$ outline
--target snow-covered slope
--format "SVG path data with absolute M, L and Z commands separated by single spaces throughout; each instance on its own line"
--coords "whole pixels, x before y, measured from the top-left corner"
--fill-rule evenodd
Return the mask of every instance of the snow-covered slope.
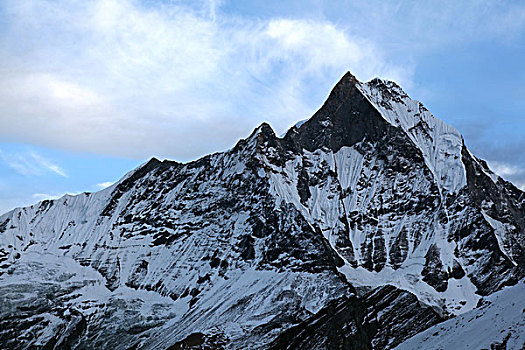
M 402 129 L 422 152 L 427 166 L 432 172 L 440 190 L 446 193 L 456 193 L 462 188 L 466 186 L 466 175 L 465 168 L 461 160 L 461 152 L 464 140 L 458 130 L 435 117 L 418 100 L 412 100 L 396 83 L 376 78 L 366 84 L 357 84 L 357 86 L 379 111 L 383 117 L 391 124 Z
M 430 350 L 449 349 L 522 349 L 525 345 L 525 289 L 525 283 L 522 282 L 514 286 L 506 288 L 483 299 L 481 306 L 475 309 L 432 327 L 399 345 L 396 350 L 426 349 Z
M 222 348 L 268 348 L 303 333 L 300 326 L 321 318 L 330 329 L 334 314 L 342 310 L 352 325 L 336 323 L 337 327 L 368 329 L 348 335 L 349 340 L 360 338 L 364 345 L 391 348 L 414 334 L 407 321 L 425 319 L 418 331 L 441 321 L 443 317 L 472 310 L 482 295 L 489 295 L 524 278 L 525 194 L 493 173 L 467 150 L 459 133 L 430 114 L 419 102 L 411 100 L 396 84 L 376 79 L 363 84 L 347 73 L 336 86 L 317 114 L 291 128 L 283 137 L 277 137 L 269 125 L 264 124 L 230 150 L 184 164 L 152 159 L 106 190 L 42 202 L 0 215 L 0 296 L 5 302 L 0 310 L 0 346 L 25 349 L 32 346 L 137 349 L 180 348 L 195 343 Z M 328 333 L 309 340 L 310 344 L 329 344 Z M 380 331 L 394 323 L 400 327 L 396 335 Z M 381 301 L 378 296 L 390 301 L 379 309 L 366 309 Z M 365 309 L 376 316 L 373 322 L 360 311 Z

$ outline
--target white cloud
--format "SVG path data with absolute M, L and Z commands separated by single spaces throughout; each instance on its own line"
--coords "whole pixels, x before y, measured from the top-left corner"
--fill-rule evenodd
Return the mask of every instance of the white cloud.
M 68 176 L 62 168 L 54 163 L 35 152 L 30 152 L 29 154 L 32 159 L 35 163 L 35 167 L 46 171 L 51 172 L 63 177 L 68 177 Z
M 98 188 L 99 189 L 103 189 L 108 187 L 112 185 L 114 183 L 112 182 L 101 182 L 103 183 L 99 183 L 94 186 Z
M 11 15 L 9 22 L 0 33 L 0 39 L 4 44 L 0 54 L 4 67 L 0 75 L 0 135 L 10 140 L 61 148 L 143 158 L 152 155 L 181 159 L 187 159 L 231 146 L 237 139 L 248 135 L 252 128 L 264 120 L 268 121 L 280 132 L 298 120 L 309 116 L 319 107 L 335 82 L 349 69 L 361 79 L 367 79 L 380 75 L 410 84 L 413 65 L 393 65 L 384 58 L 384 53 L 373 43 L 349 34 L 345 29 L 325 20 L 275 18 L 256 20 L 223 15 L 215 1 L 207 2 L 205 11 L 198 11 L 176 2 L 154 4 L 128 0 L 65 1 L 59 2 L 30 0 L 22 1 L 7 0 L 2 5 Z
M 269 121 L 279 134 L 295 122 L 311 115 L 321 104 L 335 82 L 349 69 L 363 81 L 378 76 L 395 80 L 409 90 L 414 84 L 412 79 L 416 64 L 412 54 L 462 40 L 514 32 L 525 24 L 525 7 L 520 5 L 502 7 L 496 1 L 432 3 L 347 2 L 330 5 L 343 8 L 346 15 L 332 22 L 322 15 L 305 18 L 272 17 L 264 18 L 244 17 L 221 11 L 222 1 L 205 1 L 199 9 L 193 4 L 175 1 L 159 2 L 132 0 L 57 1 L 41 0 L 5 0 L 0 5 L 0 10 L 10 14 L 0 30 L 0 126 L 0 136 L 8 141 L 27 142 L 59 148 L 141 158 L 153 155 L 184 160 L 229 147 L 262 121 Z M 391 59 L 397 53 L 397 62 Z
M 514 165 L 501 162 L 496 162 L 492 161 L 494 162 L 488 162 L 489 167 L 496 173 L 502 177 L 504 177 L 516 175 L 521 173 L 525 171 L 524 170 Z
M 500 176 L 506 180 L 510 181 L 516 186 L 521 189 L 525 191 L 525 168 L 512 164 L 504 162 L 496 161 L 487 162 L 490 169 Z
M 6 153 L 0 150 L 0 161 L 4 162 L 6 165 L 20 174 L 26 176 L 39 176 L 48 173 L 52 173 L 64 177 L 68 177 L 65 171 L 59 166 L 50 160 L 33 151 L 12 153 Z

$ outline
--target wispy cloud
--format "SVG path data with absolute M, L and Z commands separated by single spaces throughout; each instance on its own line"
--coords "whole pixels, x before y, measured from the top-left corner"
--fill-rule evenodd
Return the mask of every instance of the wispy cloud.
M 503 178 L 514 183 L 517 187 L 525 191 L 525 167 L 520 167 L 514 164 L 497 161 L 489 161 L 488 164 L 490 169 Z
M 525 171 L 522 169 L 514 165 L 500 162 L 488 162 L 489 166 L 494 172 L 503 177 L 511 176 L 519 174 Z
M 50 160 L 44 157 L 36 152 L 32 151 L 12 153 L 7 153 L 0 150 L 0 160 L 13 170 L 24 176 L 39 176 L 48 173 L 52 173 L 64 177 L 68 177 L 65 171 L 59 166 Z
M 0 36 L 3 46 L 0 55 L 4 67 L 0 75 L 0 134 L 16 141 L 37 143 L 41 145 L 123 156 L 146 157 L 153 154 L 173 158 L 186 159 L 229 147 L 263 120 L 269 121 L 279 131 L 312 114 L 337 80 L 348 69 L 364 80 L 379 75 L 409 84 L 414 67 L 411 63 L 395 64 L 389 62 L 380 47 L 361 37 L 351 34 L 346 28 L 325 19 L 297 19 L 285 18 L 249 19 L 221 13 L 218 1 L 206 2 L 204 9 L 191 8 L 179 2 L 156 3 L 127 0 L 63 1 L 7 0 L 0 5 L 10 15 Z
M 68 177 L 68 176 L 62 168 L 35 152 L 30 152 L 29 154 L 32 159 L 34 162 L 36 169 L 42 169 L 45 171 L 51 172 L 63 177 Z

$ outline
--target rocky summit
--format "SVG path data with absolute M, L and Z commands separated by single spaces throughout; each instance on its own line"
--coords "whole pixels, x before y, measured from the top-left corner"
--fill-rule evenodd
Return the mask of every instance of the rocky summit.
M 419 101 L 413 100 L 394 82 L 377 79 L 362 83 L 348 72 L 336 85 L 323 105 L 311 118 L 296 125 L 279 138 L 265 122 L 228 151 L 212 154 L 188 163 L 151 159 L 110 187 L 98 192 L 43 201 L 30 207 L 16 209 L 0 216 L 0 349 L 382 349 L 461 348 L 458 337 L 478 348 L 521 348 L 525 342 L 525 294 L 523 290 L 525 271 L 525 193 L 492 172 L 484 161 L 470 153 L 459 131 L 433 116 Z M 478 324 L 490 325 L 495 314 L 502 329 L 469 339 L 463 329 L 481 329 Z

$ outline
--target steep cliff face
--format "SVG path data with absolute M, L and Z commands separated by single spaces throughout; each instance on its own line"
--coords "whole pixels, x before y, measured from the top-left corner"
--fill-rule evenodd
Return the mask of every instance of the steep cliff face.
M 13 348 L 52 347 L 177 348 L 197 344 L 228 348 L 265 348 L 304 340 L 314 344 L 342 344 L 334 329 L 354 329 L 343 337 L 351 343 L 381 348 L 394 346 L 415 333 L 403 325 L 412 319 L 420 323 L 418 332 L 442 320 L 444 316 L 472 310 L 480 298 L 524 278 L 525 194 L 493 173 L 465 147 L 459 132 L 431 115 L 418 101 L 411 100 L 396 84 L 378 79 L 362 84 L 349 73 L 342 78 L 319 111 L 307 121 L 292 128 L 280 139 L 266 123 L 230 150 L 184 164 L 153 159 L 102 192 L 69 196 L 12 211 L 0 217 L 0 296 L 4 302 L 0 312 L 0 343 Z M 318 318 L 328 327 L 316 330 L 317 340 L 297 338 Z M 400 326 L 396 334 L 382 334 L 379 325 Z M 373 323 L 367 316 L 371 311 L 382 314 Z M 357 293 L 354 287 L 365 288 L 367 293 Z
M 491 172 L 484 162 L 472 156 L 466 148 L 458 131 L 434 117 L 417 101 L 412 100 L 394 83 L 375 79 L 363 85 L 348 73 L 334 89 L 326 103 L 311 119 L 288 131 L 276 148 L 288 150 L 278 152 L 270 177 L 277 196 L 299 208 L 312 225 L 317 225 L 334 248 L 345 261 L 345 266 L 338 268 L 356 285 L 379 285 L 390 283 L 415 293 L 425 302 L 442 306 L 453 314 L 473 308 L 479 296 L 489 294 L 523 277 L 523 243 L 525 197 L 523 193 Z
M 391 286 L 384 286 L 366 292 L 360 293 L 359 296 L 343 297 L 332 301 L 325 307 L 317 313 L 298 325 L 290 328 L 281 334 L 270 344 L 270 349 L 379 349 L 391 349 L 406 339 L 444 320 L 433 308 L 421 306 L 414 295 Z

